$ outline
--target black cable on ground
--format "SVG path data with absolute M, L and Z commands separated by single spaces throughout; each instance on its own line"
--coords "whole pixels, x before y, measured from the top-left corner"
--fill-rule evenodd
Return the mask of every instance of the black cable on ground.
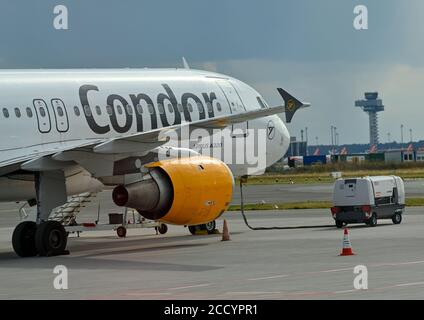
M 253 227 L 248 223 L 247 218 L 244 212 L 244 208 L 243 187 L 243 178 L 240 178 L 240 187 L 241 207 L 241 213 L 243 217 L 245 223 L 248 228 L 252 230 L 287 230 L 300 229 L 304 229 L 321 228 L 334 227 L 334 225 L 327 225 L 307 226 L 303 226 L 283 227 Z

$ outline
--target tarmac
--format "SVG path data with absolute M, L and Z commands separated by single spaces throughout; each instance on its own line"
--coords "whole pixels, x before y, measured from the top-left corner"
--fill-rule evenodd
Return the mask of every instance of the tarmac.
M 113 230 L 82 233 L 80 237 L 71 234 L 67 244 L 71 255 L 45 258 L 17 258 L 10 243 L 14 225 L 19 221 L 16 203 L 0 204 L 0 299 L 220 299 L 424 299 L 424 208 L 407 208 L 401 225 L 393 225 L 391 220 L 379 221 L 379 225 L 373 228 L 362 225 L 349 226 L 351 242 L 355 256 L 339 257 L 343 238 L 343 231 L 332 227 L 320 227 L 334 223 L 328 210 L 259 211 L 247 213 L 249 223 L 255 226 L 293 226 L 306 225 L 317 226 L 311 229 L 260 231 L 253 231 L 247 228 L 239 212 L 225 213 L 223 218 L 227 219 L 231 241 L 221 242 L 221 235 L 192 236 L 183 226 L 170 226 L 167 235 L 156 235 L 153 229 L 130 229 L 126 239 L 118 238 Z M 268 194 L 266 201 L 272 201 L 291 190 L 302 199 L 311 199 L 315 191 L 317 198 L 328 196 L 328 185 L 291 186 L 266 191 L 269 186 L 249 187 L 257 197 L 252 202 Z M 80 223 L 97 220 L 98 201 L 100 202 L 101 222 L 107 222 L 107 212 L 121 212 L 110 202 L 110 190 L 99 194 L 97 201 L 89 204 L 79 218 Z M 68 271 L 68 290 L 56 290 L 53 285 L 56 275 L 53 271 L 56 265 L 65 265 Z M 368 290 L 358 290 L 353 286 L 356 275 L 353 268 L 363 264 L 368 270 Z M 418 192 L 422 184 L 421 180 L 412 187 Z M 216 224 L 221 231 L 223 219 L 219 219 Z
M 269 203 L 300 202 L 309 200 L 310 201 L 332 201 L 333 184 L 327 183 L 329 184 L 322 183 L 324 184 L 285 184 L 263 185 L 245 185 L 243 192 L 246 203 L 259 203 L 264 202 Z M 405 180 L 405 191 L 407 196 L 412 198 L 419 197 L 424 197 L 424 180 L 420 179 L 415 180 Z M 235 186 L 232 204 L 240 204 L 240 195 L 239 186 Z

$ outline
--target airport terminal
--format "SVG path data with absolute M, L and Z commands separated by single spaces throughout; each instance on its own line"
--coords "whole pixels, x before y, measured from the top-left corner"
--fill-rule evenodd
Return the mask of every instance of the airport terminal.
M 399 49 L 416 46 L 417 41 L 403 36 L 418 28 L 415 20 L 397 32 L 404 45 L 394 48 L 386 42 L 385 33 L 365 23 L 367 8 L 380 8 L 373 1 L 358 7 L 334 2 L 325 19 L 317 24 L 317 3 L 307 10 L 299 4 L 272 1 L 265 9 L 258 3 L 240 6 L 242 15 L 275 22 L 268 24 L 233 22 L 234 5 L 220 1 L 211 11 L 222 19 L 194 27 L 191 18 L 204 11 L 200 4 L 169 4 L 169 11 L 181 17 L 181 24 L 155 23 L 162 4 L 146 1 L 131 10 L 117 3 L 97 11 L 95 4 L 66 4 L 32 8 L 40 20 L 50 24 L 17 26 L 10 20 L 17 7 L 12 4 L 1 4 L 0 21 L 13 27 L 13 36 L 4 37 L 8 44 L 0 58 L 0 300 L 327 300 L 424 299 L 424 252 L 421 244 L 424 237 L 424 133 L 420 120 L 421 110 L 418 102 L 424 99 L 417 83 L 424 77 L 414 54 Z M 424 9 L 420 2 L 413 0 L 408 8 L 395 3 L 376 14 L 375 23 L 396 23 L 387 18 L 401 9 L 410 14 L 413 6 Z M 295 19 L 277 19 L 282 9 L 298 11 L 306 22 L 294 29 Z M 127 51 L 108 46 L 111 35 L 117 43 L 140 36 L 143 43 L 130 43 Z M 31 41 L 32 56 L 22 53 L 22 38 L 46 42 L 46 49 Z M 118 25 L 105 23 L 115 12 L 128 15 L 129 20 Z M 98 12 L 100 25 L 89 27 L 84 12 Z M 216 40 L 201 45 L 194 44 L 207 34 Z M 340 45 L 330 45 L 328 36 L 337 40 Z M 66 51 L 66 57 L 58 55 L 57 48 Z M 364 45 L 372 40 L 374 51 Z M 332 20 L 341 25 L 331 29 Z M 75 52 L 76 45 L 87 50 Z M 330 12 L 339 12 L 337 20 Z M 275 42 L 281 36 L 288 41 Z

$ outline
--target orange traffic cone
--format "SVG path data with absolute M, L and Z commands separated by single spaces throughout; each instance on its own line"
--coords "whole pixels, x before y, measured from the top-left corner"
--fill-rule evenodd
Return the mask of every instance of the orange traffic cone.
M 344 229 L 343 245 L 342 252 L 341 250 L 340 256 L 350 256 L 355 255 L 352 250 L 352 246 L 349 237 L 349 233 L 347 228 Z
M 227 222 L 224 218 L 223 230 L 222 241 L 227 241 L 231 240 L 230 237 L 229 231 L 227 223 Z

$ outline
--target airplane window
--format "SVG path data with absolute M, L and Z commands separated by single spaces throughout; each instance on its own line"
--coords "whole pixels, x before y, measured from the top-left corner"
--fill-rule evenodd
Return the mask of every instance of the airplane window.
M 261 108 L 266 108 L 266 106 L 260 97 L 257 97 L 258 102 Z
M 113 113 L 112 107 L 109 105 L 107 105 L 106 108 L 107 114 L 111 116 Z
M 213 111 L 212 108 L 212 106 L 210 102 L 207 102 L 206 106 L 207 104 L 207 108 L 209 113 Z
M 16 117 L 20 118 L 21 117 L 21 113 L 19 108 L 16 108 L 14 109 Z
M 74 106 L 74 112 L 76 116 L 80 116 L 80 111 L 78 107 L 76 106 Z
M 27 115 L 30 119 L 31 118 L 33 117 L 33 113 L 31 109 L 32 108 L 27 107 L 26 110 Z
M 122 115 L 123 111 L 121 106 L 119 105 L 117 105 L 117 108 L 118 114 Z
M 183 112 L 183 108 L 181 104 L 177 104 L 178 111 L 181 113 Z
M 200 113 L 204 113 L 204 108 L 202 104 L 201 103 L 197 103 L 198 108 Z
M 158 109 L 160 114 L 164 114 L 164 106 L 162 104 L 158 104 Z
M 154 114 L 154 107 L 153 106 L 149 104 L 148 107 L 149 112 L 150 114 Z
M 170 113 L 173 113 L 174 110 L 172 104 L 168 104 L 168 109 Z
M 138 114 L 141 115 L 142 115 L 143 111 L 143 109 L 141 105 L 139 103 L 137 106 L 136 104 L 136 109 Z
M 96 105 L 98 106 L 95 107 L 97 115 L 101 115 L 101 110 L 100 106 Z
M 131 115 L 133 114 L 133 110 L 131 106 L 130 105 L 126 105 L 126 109 L 128 114 Z
M 3 109 L 3 114 L 5 118 L 9 118 L 9 114 L 8 109 L 4 108 Z
M 193 108 L 192 104 L 189 103 L 188 106 L 189 112 L 193 112 Z
M 39 108 L 39 109 L 41 117 L 46 117 L 46 112 L 44 108 L 42 107 Z
M 63 117 L 64 116 L 64 112 L 62 108 L 63 107 L 58 106 L 60 107 L 57 107 L 57 110 L 59 117 Z
M 222 110 L 221 104 L 218 102 L 217 103 L 217 110 L 220 111 Z
M 85 115 L 90 117 L 91 115 L 92 117 L 92 113 L 90 107 L 87 105 L 84 106 L 84 111 Z

